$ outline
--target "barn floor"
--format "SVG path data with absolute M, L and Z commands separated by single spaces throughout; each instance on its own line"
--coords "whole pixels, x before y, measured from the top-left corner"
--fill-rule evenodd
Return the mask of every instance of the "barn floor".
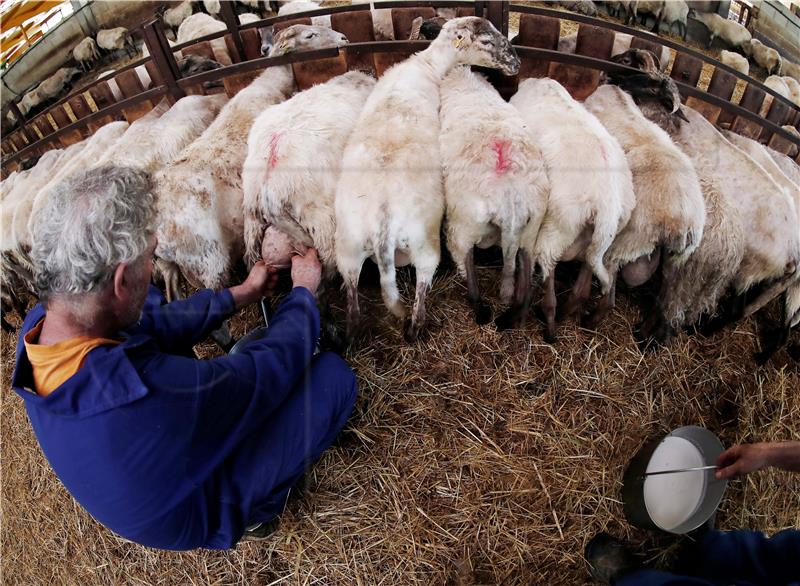
M 638 314 L 623 293 L 620 307 L 596 333 L 563 323 L 556 346 L 543 344 L 540 325 L 534 318 L 523 331 L 499 334 L 492 326 L 474 326 L 462 282 L 450 273 L 437 278 L 430 300 L 430 328 L 421 342 L 405 345 L 398 326 L 388 318 L 375 286 L 361 289 L 368 332 L 360 346 L 346 356 L 359 376 L 360 398 L 350 423 L 340 440 L 315 467 L 302 494 L 290 500 L 277 533 L 266 541 L 242 544 L 230 552 L 169 553 L 150 550 L 122 540 L 100 526 L 74 502 L 50 470 L 34 438 L 18 397 L 9 388 L 15 337 L 2 334 L 2 531 L 0 535 L 5 579 L 13 584 L 457 584 L 582 584 L 589 578 L 581 555 L 586 542 L 601 529 L 631 539 L 647 551 L 646 559 L 660 563 L 676 547 L 676 539 L 649 535 L 625 524 L 619 499 L 622 473 L 630 457 L 644 442 L 685 424 L 702 425 L 718 433 L 724 443 L 798 438 L 800 417 L 800 368 L 782 350 L 768 367 L 757 368 L 751 357 L 756 339 L 752 321 L 709 339 L 680 335 L 667 350 L 642 355 L 629 334 Z M 800 477 L 766 470 L 731 483 L 716 521 L 722 529 L 746 527 L 772 532 L 800 524 Z M 260 322 L 254 307 L 233 320 L 236 335 Z M 491 300 L 495 298 L 496 269 L 482 268 L 478 271 Z M 215 352 L 206 344 L 199 351 L 207 357 Z

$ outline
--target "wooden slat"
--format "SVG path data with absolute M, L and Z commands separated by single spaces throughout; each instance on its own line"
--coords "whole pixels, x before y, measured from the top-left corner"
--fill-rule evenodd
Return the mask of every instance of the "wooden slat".
M 82 94 L 78 94 L 69 100 L 68 103 L 73 112 L 73 113 L 78 120 L 87 116 L 92 113 L 92 111 L 86 99 Z
M 184 56 L 194 55 L 213 60 L 216 60 L 213 50 L 210 43 L 206 41 L 193 45 L 182 50 Z
M 52 124 L 49 120 L 46 114 L 42 114 L 33 120 L 32 124 L 33 123 L 39 131 L 43 138 L 53 133 L 55 129 Z
M 107 82 L 103 82 L 96 85 L 88 90 L 88 91 L 98 108 L 99 109 L 103 109 L 110 106 L 115 103 L 115 100 L 112 92 Z
M 346 58 L 342 53 L 338 57 L 295 63 L 292 66 L 298 90 L 302 91 L 318 84 L 324 83 L 332 78 L 347 72 L 348 70 Z
M 560 31 L 560 23 L 559 19 L 544 16 L 525 14 L 521 14 L 519 33 L 517 42 L 521 45 L 552 50 L 557 50 Z M 518 79 L 524 79 L 530 77 L 547 77 L 551 63 L 545 59 L 527 58 L 522 60 Z
M 403 61 L 409 57 L 412 53 L 389 52 L 384 53 L 376 53 L 373 55 L 376 74 L 379 77 L 383 75 L 385 71 L 394 65 Z
M 647 50 L 653 53 L 658 60 L 660 65 L 663 66 L 669 65 L 660 63 L 662 51 L 662 47 L 659 43 L 638 37 L 633 37 L 631 43 L 631 48 Z
M 331 28 L 345 35 L 350 43 L 363 42 L 370 42 L 375 40 L 373 22 L 370 12 L 357 12 L 353 13 L 340 13 L 331 15 Z
M 134 70 L 130 70 L 117 74 L 114 79 L 122 94 L 126 98 L 130 98 L 142 93 L 144 89 L 138 76 Z
M 249 60 L 261 57 L 260 48 L 261 50 L 261 39 L 260 35 L 256 29 L 247 29 L 240 32 L 243 43 L 245 55 L 245 58 Z
M 434 18 L 436 15 L 434 8 L 424 7 L 426 8 L 392 8 L 392 18 L 395 40 L 405 40 L 409 39 L 413 21 L 420 16 L 424 19 Z
M 703 64 L 701 60 L 689 55 L 679 52 L 674 60 L 670 75 L 674 80 L 696 87 L 701 75 Z
M 773 134 L 768 143 L 768 146 L 776 151 L 791 157 L 795 154 L 797 154 L 798 148 L 795 144 L 776 134 Z
M 256 70 L 230 76 L 223 78 L 223 82 L 226 94 L 231 98 L 235 96 L 240 90 L 248 86 L 254 79 L 260 75 L 261 70 Z
M 600 81 L 601 72 L 595 69 L 558 63 L 554 63 L 550 68 L 550 76 L 563 84 L 576 100 L 583 100 L 593 93 L 598 86 Z M 585 25 L 581 25 L 578 31 L 575 54 L 606 60 L 610 58 L 615 36 L 613 32 L 599 27 Z

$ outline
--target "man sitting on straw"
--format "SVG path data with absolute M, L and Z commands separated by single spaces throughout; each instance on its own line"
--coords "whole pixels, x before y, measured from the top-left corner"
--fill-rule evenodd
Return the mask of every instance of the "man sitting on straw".
M 800 583 L 800 530 L 788 529 L 767 538 L 761 532 L 742 530 L 730 531 L 698 530 L 694 541 L 681 557 L 678 574 L 642 567 L 624 543 L 605 533 L 597 534 L 586 547 L 586 558 L 590 565 L 592 576 L 597 582 L 622 586 L 712 586 L 717 584 L 762 585 L 774 586 Z M 735 445 L 719 455 L 717 463 L 716 479 L 725 479 L 749 473 L 769 466 L 800 473 L 800 441 Z
M 154 250 L 154 199 L 148 175 L 132 168 L 103 167 L 83 173 L 61 186 L 36 216 L 31 255 L 41 302 L 27 315 L 18 344 L 13 387 L 23 400 L 43 452 L 68 491 L 101 523 L 127 539 L 152 547 L 177 550 L 232 547 L 251 525 L 249 536 L 263 536 L 284 505 L 290 488 L 334 440 L 352 412 L 356 394 L 355 375 L 337 355 L 325 353 L 312 357 L 321 326 L 314 298 L 321 272 L 315 250 L 292 259 L 293 290 L 280 305 L 265 336 L 245 347 L 241 353 L 205 361 L 186 357 L 187 351 L 238 310 L 269 294 L 275 283 L 274 272 L 259 262 L 241 285 L 219 291 L 203 290 L 186 299 L 168 304 L 149 284 Z

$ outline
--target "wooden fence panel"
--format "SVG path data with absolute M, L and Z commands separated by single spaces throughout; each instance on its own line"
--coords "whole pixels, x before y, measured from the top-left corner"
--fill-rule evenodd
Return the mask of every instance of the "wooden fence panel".
M 559 63 L 553 63 L 550 67 L 550 77 L 560 82 L 576 100 L 583 100 L 593 93 L 600 83 L 601 71 L 584 67 Z M 581 24 L 576 38 L 576 54 L 609 60 L 612 51 L 615 35 L 613 31 L 593 26 Z
M 348 66 L 344 54 L 340 54 L 339 56 L 325 59 L 319 59 L 311 61 L 304 61 L 292 63 L 292 67 L 297 85 L 298 90 L 302 91 L 318 84 L 324 83 L 329 80 L 348 71 Z
M 366 42 L 371 42 L 375 40 L 372 18 L 370 11 L 363 11 L 352 13 L 338 13 L 331 15 L 331 27 L 345 35 L 351 43 Z M 372 54 L 350 52 L 344 51 L 348 70 L 362 71 L 377 76 L 376 66 Z
M 436 15 L 434 8 L 392 8 L 392 18 L 395 40 L 408 40 L 410 35 L 413 21 L 420 16 L 424 19 L 434 18 Z
M 552 17 L 526 14 L 521 14 L 519 33 L 517 41 L 521 45 L 550 50 L 557 50 L 560 31 L 560 20 Z M 531 77 L 547 77 L 551 62 L 541 59 L 527 58 L 522 61 L 519 74 L 519 80 Z

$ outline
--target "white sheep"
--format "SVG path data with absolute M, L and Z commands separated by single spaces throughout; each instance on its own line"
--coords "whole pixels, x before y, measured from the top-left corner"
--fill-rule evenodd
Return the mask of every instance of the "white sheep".
M 178 29 L 176 43 L 180 44 L 209 35 L 227 30 L 227 26 L 222 22 L 202 12 L 199 12 L 192 15 L 182 22 Z M 224 37 L 220 37 L 209 41 L 215 60 L 225 66 L 231 65 L 232 61 L 227 49 Z
M 595 4 L 592 0 L 559 0 L 556 4 L 560 5 L 566 9 L 574 12 L 588 16 L 597 16 L 597 8 Z
M 789 76 L 800 83 L 800 65 L 786 59 L 782 59 L 782 66 L 781 71 L 785 76 Z
M 491 311 L 481 300 L 473 259 L 473 246 L 484 248 L 497 244 L 502 248 L 503 266 L 500 294 L 503 303 L 509 304 L 515 291 L 514 310 L 507 315 L 517 317 L 515 326 L 520 326 L 529 306 L 532 274 L 531 256 L 547 204 L 549 184 L 541 152 L 529 132 L 518 111 L 504 100 L 484 77 L 471 72 L 468 67 L 457 67 L 441 83 L 440 144 L 444 175 L 447 245 L 461 276 L 467 280 L 468 296 L 478 324 L 488 323 Z M 516 271 L 518 252 L 521 266 Z
M 775 75 L 771 75 L 764 81 L 764 85 L 785 98 L 790 99 L 791 93 L 789 86 L 783 77 Z M 774 98 L 771 94 L 766 94 L 758 115 L 765 118 L 769 111 L 773 102 Z
M 688 107 L 683 110 L 692 127 L 677 139 L 680 145 L 691 156 L 705 159 L 723 189 L 739 207 L 745 227 L 745 246 L 744 257 L 733 283 L 735 294 L 742 295 L 757 284 L 769 284 L 768 288 L 744 308 L 743 315 L 749 315 L 786 289 L 799 276 L 797 270 L 800 259 L 800 232 L 798 228 L 796 207 L 792 197 L 757 163 L 748 155 L 725 139 L 719 131 L 699 113 Z
M 517 73 L 519 62 L 508 40 L 487 20 L 475 17 L 464 17 L 448 21 L 427 49 L 390 68 L 381 78 L 367 101 L 343 155 L 342 172 L 336 193 L 336 259 L 347 293 L 348 306 L 347 315 L 348 335 L 352 338 L 359 320 L 357 289 L 362 263 L 371 256 L 376 260 L 380 273 L 384 302 L 392 314 L 401 319 L 406 315 L 397 287 L 395 267 L 413 263 L 416 269 L 416 294 L 411 318 L 404 331 L 407 340 L 415 339 L 425 321 L 425 299 L 440 258 L 439 234 L 444 208 L 439 140 L 439 85 L 446 74 L 458 64 L 474 64 L 500 69 L 507 74 Z
M 174 30 L 177 30 L 180 25 L 193 14 L 193 0 L 185 0 L 178 3 L 171 3 L 172 7 L 165 10 L 163 17 L 163 22 L 169 27 Z M 217 0 L 217 6 L 219 3 Z
M 795 104 L 795 105 L 800 106 L 800 82 L 789 76 L 783 76 L 782 79 L 788 90 L 788 94 L 787 98 Z
M 731 67 L 745 75 L 749 75 L 749 62 L 746 57 L 734 52 L 726 50 L 722 50 L 720 54 L 720 60 L 722 63 Z
M 761 67 L 767 70 L 768 75 L 780 73 L 782 62 L 780 54 L 774 49 L 765 45 L 757 39 L 752 38 L 748 43 L 742 43 L 741 48 L 748 57 L 752 57 L 755 62 Z
M 72 67 L 65 67 L 59 69 L 53 74 L 43 81 L 35 88 L 24 95 L 18 106 L 23 115 L 38 112 L 45 105 L 51 101 L 56 99 L 66 90 L 70 88 L 73 79 L 81 74 L 80 69 Z
M 638 286 L 649 280 L 659 265 L 661 257 L 680 265 L 693 253 L 701 241 L 706 218 L 704 202 L 698 177 L 690 160 L 674 143 L 666 132 L 645 118 L 628 93 L 613 85 L 603 85 L 584 101 L 584 105 L 604 126 L 623 148 L 632 174 L 636 203 L 627 225 L 620 231 L 606 254 L 606 264 L 612 268 L 612 283 L 615 278 L 614 269 L 621 266 L 623 279 L 629 286 Z M 594 328 L 614 305 L 613 291 L 603 299 L 586 324 Z
M 685 40 L 686 39 L 687 21 L 689 10 L 688 4 L 683 0 L 666 0 L 661 13 L 662 21 L 668 25 L 668 30 L 671 34 L 673 26 L 677 23 L 679 35 Z
M 195 286 L 218 288 L 228 282 L 233 265 L 242 256 L 244 244 L 243 225 L 243 198 L 241 178 L 242 167 L 247 153 L 247 135 L 255 119 L 266 107 L 286 100 L 294 89 L 294 79 L 290 64 L 268 68 L 226 104 L 212 124 L 168 166 L 156 175 L 159 215 L 157 256 L 167 261 L 177 263 L 186 278 Z M 273 56 L 293 51 L 344 45 L 347 41 L 344 35 L 325 28 L 296 25 L 278 32 Z
M 663 16 L 664 0 L 632 0 L 630 4 L 633 18 L 633 22 L 635 22 L 637 16 L 642 15 L 642 25 L 645 24 L 648 14 L 654 15 L 655 23 L 652 32 L 657 33 Z
M 256 119 L 249 133 L 247 157 L 242 170 L 246 256 L 249 266 L 261 258 L 261 240 L 265 228 L 271 225 L 288 235 L 292 244 L 299 248 L 312 246 L 317 248 L 327 277 L 335 275 L 335 222 L 334 197 L 341 167 L 341 154 L 366 100 L 375 85 L 375 79 L 360 72 L 350 72 L 297 94 L 286 102 L 268 108 Z
M 211 15 L 217 15 L 221 12 L 220 0 L 202 0 L 205 10 Z
M 693 16 L 709 30 L 709 41 L 706 48 L 710 48 L 717 36 L 727 43 L 732 47 L 741 47 L 752 39 L 752 35 L 745 27 L 738 23 L 731 20 L 726 19 L 715 13 L 709 13 L 697 12 Z
M 541 269 L 545 290 L 543 308 L 547 324 L 546 341 L 555 340 L 556 299 L 554 285 L 554 268 L 559 261 L 581 260 L 583 264 L 564 313 L 566 317 L 579 311 L 589 296 L 592 274 L 598 278 L 603 296 L 610 293 L 613 282 L 604 258 L 614 240 L 627 223 L 635 204 L 631 173 L 623 149 L 602 125 L 598 119 L 572 98 L 562 86 L 550 78 L 524 80 L 510 101 L 522 114 L 544 155 L 550 180 L 551 190 L 547 211 L 536 242 L 533 260 Z
M 122 27 L 118 27 L 111 29 L 102 29 L 97 32 L 96 39 L 97 46 L 101 49 L 109 51 L 113 51 L 121 49 L 125 49 L 129 54 L 136 51 L 128 29 Z
M 85 38 L 73 48 L 73 57 L 84 71 L 89 71 L 91 68 L 94 62 L 100 58 L 96 43 L 91 37 Z
M 785 154 L 772 150 L 774 149 L 767 148 L 766 150 L 785 175 L 795 184 L 800 185 L 800 166 L 795 161 Z
M 751 139 L 742 136 L 730 131 L 723 131 L 723 135 L 733 144 L 746 153 L 779 185 L 792 197 L 795 205 L 795 210 L 798 215 L 795 230 L 800 230 L 800 181 L 796 182 L 784 173 L 781 167 L 773 159 L 765 146 Z M 765 363 L 773 353 L 788 341 L 789 330 L 800 322 L 800 279 L 795 279 L 786 292 L 784 296 L 783 322 L 778 336 L 774 339 L 765 340 L 761 351 L 756 356 L 756 361 L 761 364 Z

